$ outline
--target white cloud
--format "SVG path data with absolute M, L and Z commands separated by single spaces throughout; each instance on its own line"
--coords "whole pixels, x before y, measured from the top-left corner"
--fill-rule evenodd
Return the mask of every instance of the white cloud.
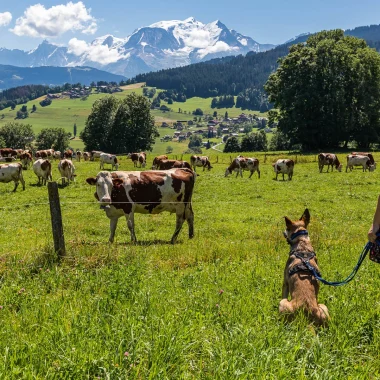
M 68 44 L 68 52 L 78 56 L 85 54 L 86 55 L 86 59 L 104 65 L 118 61 L 122 57 L 116 49 L 109 49 L 107 45 L 94 45 L 88 44 L 84 41 L 76 38 L 72 38 Z
M 204 58 L 206 55 L 211 54 L 222 52 L 231 51 L 231 52 L 234 50 L 238 51 L 240 49 L 237 47 L 231 47 L 226 43 L 222 41 L 217 41 L 215 45 L 202 49 L 198 50 L 197 54 L 200 58 Z
M 12 14 L 9 12 L 3 12 L 5 13 L 0 13 L 0 26 L 5 26 L 9 24 L 11 22 L 12 18 Z
M 91 9 L 87 9 L 80 0 L 78 3 L 69 2 L 65 5 L 61 4 L 47 9 L 41 4 L 37 4 L 29 7 L 25 10 L 24 15 L 16 20 L 16 26 L 10 31 L 19 36 L 24 36 L 50 38 L 59 36 L 70 30 L 75 31 L 80 31 L 87 34 L 94 34 L 97 28 L 96 19 L 90 15 Z
M 183 36 L 185 41 L 186 46 L 197 48 L 203 48 L 207 47 L 210 43 L 210 34 L 208 31 L 204 30 L 191 30 L 187 35 Z

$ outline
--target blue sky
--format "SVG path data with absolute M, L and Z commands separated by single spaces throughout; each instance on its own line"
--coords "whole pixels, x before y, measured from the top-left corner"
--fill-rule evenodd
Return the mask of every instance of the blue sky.
M 74 0 L 70 3 L 66 1 L 48 0 L 34 0 L 10 1 L 2 0 L 0 7 L 0 30 L 1 36 L 0 47 L 17 48 L 26 50 L 34 48 L 45 38 L 52 42 L 66 45 L 70 39 L 75 38 L 88 42 L 97 37 L 106 34 L 112 34 L 118 37 L 125 37 L 131 34 L 136 28 L 164 20 L 185 19 L 191 16 L 200 21 L 206 23 L 219 19 L 228 27 L 251 37 L 261 43 L 279 44 L 299 34 L 306 32 L 314 32 L 326 29 L 340 28 L 347 29 L 370 24 L 380 24 L 380 1 L 370 0 L 357 1 L 349 0 L 322 0 L 311 2 L 296 0 L 291 1 L 277 0 L 268 1 L 244 0 L 237 1 L 227 0 L 205 0 L 177 1 L 149 0 L 138 1 L 120 0 L 94 0 L 81 2 Z

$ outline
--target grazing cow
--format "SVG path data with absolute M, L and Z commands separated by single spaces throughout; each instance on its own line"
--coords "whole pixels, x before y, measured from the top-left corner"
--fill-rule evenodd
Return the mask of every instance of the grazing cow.
M 327 165 L 327 172 L 329 172 L 329 171 L 330 165 L 333 172 L 333 169 L 334 165 L 338 171 L 341 172 L 343 166 L 336 155 L 331 153 L 320 153 L 318 156 L 318 162 L 320 174 L 322 172 L 324 165 Z
M 53 155 L 53 159 L 61 159 L 62 153 L 61 155 L 61 151 L 55 151 Z
M 64 159 L 59 162 L 58 167 L 62 180 L 62 185 L 65 185 L 65 180 L 67 177 L 68 183 L 69 184 L 70 184 L 70 180 L 74 181 L 76 175 L 74 174 L 75 170 L 75 166 L 73 165 L 72 161 L 67 159 Z
M 203 172 L 207 166 L 208 171 L 209 170 L 212 168 L 209 159 L 207 156 L 200 156 L 192 155 L 190 159 L 191 165 L 194 171 L 196 171 L 196 167 L 203 167 Z
M 100 154 L 105 152 L 100 151 L 96 151 L 94 150 L 90 152 L 91 155 L 90 160 L 93 161 L 96 159 L 94 158 L 100 158 Z
M 22 153 L 20 157 L 20 161 L 22 164 L 24 170 L 27 170 L 28 168 L 32 163 L 33 162 L 32 157 L 30 153 L 25 152 L 23 153 Z
M 73 157 L 73 151 L 70 149 L 68 149 L 64 152 L 63 157 L 64 155 L 64 159 L 70 159 L 70 161 Z
M 347 158 L 346 173 L 349 168 L 351 172 L 352 171 L 354 166 L 362 166 L 363 170 L 363 172 L 367 170 L 368 168 L 370 172 L 371 172 L 375 170 L 375 165 L 370 163 L 371 162 L 368 156 L 354 155 L 347 155 Z
M 23 178 L 22 169 L 22 167 L 20 163 L 9 163 L 11 164 L 6 164 L 0 165 L 0 183 L 8 183 L 12 181 L 14 181 L 15 185 L 13 192 L 15 192 L 18 186 L 19 182 L 20 181 L 23 187 L 23 190 L 25 190 L 25 182 Z
M 119 165 L 118 160 L 116 156 L 117 155 L 114 155 L 106 153 L 101 153 L 100 156 L 100 169 L 103 170 L 104 170 L 104 164 L 110 164 L 112 165 L 111 170 L 114 170 L 114 167 L 117 171 L 119 167 Z
M 24 153 L 24 149 L 15 149 L 15 150 L 17 154 L 16 153 L 17 158 L 20 158 L 21 154 Z
M 36 152 L 35 157 L 38 159 L 45 158 L 45 159 L 49 158 L 53 158 L 53 154 L 55 153 L 50 151 L 52 150 L 40 150 Z
M 159 165 L 159 162 L 162 160 L 167 160 L 168 158 L 168 156 L 166 155 L 159 155 L 161 156 L 156 156 L 153 161 L 152 166 L 152 168 L 153 170 L 158 169 Z
M 80 163 L 81 159 L 82 153 L 80 150 L 77 150 L 76 153 L 76 157 L 77 161 L 79 161 Z
M 40 159 L 39 159 L 34 162 L 33 166 L 33 170 L 36 175 L 38 178 L 38 184 L 46 185 L 47 180 L 52 180 L 52 168 L 51 164 L 48 160 Z
M 14 157 L 0 157 L 0 162 L 12 162 L 16 160 L 16 158 Z
M 158 214 L 164 211 L 176 212 L 176 227 L 170 243 L 174 244 L 185 220 L 187 221 L 189 228 L 189 239 L 194 236 L 193 220 L 194 216 L 191 203 L 192 195 L 195 179 L 195 173 L 188 169 L 172 169 L 167 171 L 140 171 L 123 172 L 119 171 L 115 172 L 99 172 L 96 178 L 87 178 L 87 182 L 91 185 L 97 185 L 95 195 L 110 220 L 110 234 L 109 241 L 113 242 L 118 219 L 125 214 L 130 232 L 132 242 L 136 242 L 136 237 L 134 227 L 134 213 L 153 214 Z
M 160 160 L 158 164 L 158 169 L 161 170 L 168 170 L 174 168 L 186 168 L 192 170 L 191 167 L 191 166 L 188 162 L 184 161 L 174 160 Z
M 250 179 L 253 174 L 256 170 L 258 173 L 258 178 L 260 178 L 259 161 L 258 159 L 254 158 L 249 158 L 241 156 L 238 156 L 238 157 L 234 159 L 228 168 L 226 169 L 225 176 L 226 177 L 230 174 L 235 171 L 236 173 L 236 178 L 240 172 L 241 178 L 242 176 L 242 172 L 243 170 L 247 170 L 251 173 L 249 177 Z
M 374 165 L 374 166 L 376 170 L 376 161 L 375 163 L 374 158 L 372 154 L 367 152 L 353 152 L 352 155 L 367 156 L 369 158 L 371 166 L 372 165 Z
M 289 159 L 279 159 L 273 164 L 272 165 L 276 174 L 276 178 L 275 178 L 277 181 L 278 173 L 282 174 L 284 181 L 284 174 L 288 174 L 288 178 L 289 182 L 292 179 L 294 167 L 295 164 L 293 160 Z
M 128 159 L 129 157 L 132 161 L 134 165 L 136 168 L 139 162 L 141 168 L 146 166 L 146 154 L 145 152 L 141 152 L 139 153 L 129 153 L 127 156 Z
M 17 155 L 17 151 L 11 148 L 4 148 L 0 149 L 0 156 L 5 157 L 16 157 Z
M 83 152 L 83 157 L 84 161 L 88 161 L 91 157 L 91 153 L 89 152 Z

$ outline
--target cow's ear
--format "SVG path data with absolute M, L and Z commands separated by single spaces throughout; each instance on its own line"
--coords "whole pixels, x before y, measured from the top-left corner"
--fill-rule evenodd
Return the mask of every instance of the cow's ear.
M 288 229 L 289 229 L 291 228 L 293 224 L 291 220 L 287 217 L 285 215 L 284 219 L 285 217 L 285 222 Z
M 309 224 L 310 220 L 310 214 L 308 209 L 306 208 L 300 219 L 301 220 L 305 223 L 305 227 Z
M 123 184 L 123 180 L 119 178 L 116 178 L 111 181 L 113 181 L 113 185 L 114 187 L 118 187 L 122 185 Z
M 86 179 L 86 182 L 90 185 L 95 185 L 97 181 L 95 177 L 90 177 Z

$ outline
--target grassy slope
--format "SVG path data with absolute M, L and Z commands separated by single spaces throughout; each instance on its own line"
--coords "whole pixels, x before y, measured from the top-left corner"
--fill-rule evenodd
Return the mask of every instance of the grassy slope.
M 365 242 L 379 190 L 378 172 L 319 173 L 314 156 L 298 157 L 293 181 L 274 181 L 271 162 L 278 157 L 270 156 L 266 163 L 260 154 L 262 177 L 223 178 L 230 156 L 220 154 L 211 158 L 214 168 L 209 172 L 200 172 L 194 191 L 195 238 L 188 241 L 186 225 L 175 247 L 167 244 L 174 230 L 175 216 L 166 213 L 154 216 L 137 215 L 135 219 L 138 245 L 131 245 L 124 219 L 120 220 L 115 243 L 108 245 L 108 220 L 94 201 L 94 189 L 85 183 L 85 178 L 98 172 L 98 163 L 77 163 L 77 183 L 60 190 L 68 257 L 58 266 L 52 254 L 51 232 L 46 188 L 35 186 L 36 178 L 31 171 L 25 173 L 27 189 L 13 194 L 11 184 L 0 184 L 0 211 L 3 215 L 0 238 L 1 253 L 0 258 L 0 319 L 2 327 L 0 334 L 0 377 L 9 378 L 201 378 L 262 378 L 305 379 L 380 378 L 380 341 L 379 266 L 366 259 L 354 281 L 340 289 L 322 286 L 319 299 L 328 306 L 332 318 L 328 329 L 314 330 L 300 314 L 293 323 L 287 324 L 278 317 L 283 271 L 289 249 L 281 234 L 285 226 L 283 215 L 298 219 L 306 206 L 311 212 L 310 234 L 323 276 L 331 280 L 343 279 L 351 271 Z M 121 170 L 133 169 L 130 161 L 122 158 Z M 59 178 L 56 161 L 53 176 Z M 148 156 L 149 166 L 154 155 Z
M 106 96 L 106 94 L 92 94 L 84 101 L 77 99 L 53 99 L 52 104 L 46 107 L 42 107 L 38 104 L 44 97 L 25 103 L 30 111 L 35 103 L 37 110 L 35 113 L 29 113 L 29 118 L 18 121 L 30 124 L 37 135 L 43 128 L 58 127 L 64 128 L 69 132 L 73 133 L 73 124 L 77 123 L 77 135 L 81 132 L 85 125 L 86 120 L 91 111 L 92 104 L 99 98 Z M 204 99 L 200 98 L 193 98 L 184 103 L 173 102 L 174 104 L 168 106 L 174 111 L 168 112 L 164 112 L 157 110 L 151 111 L 158 125 L 165 121 L 171 123 L 178 120 L 192 120 L 194 116 L 190 113 L 199 107 L 206 113 L 212 114 L 215 111 L 210 108 L 211 98 Z M 15 121 L 16 113 L 22 106 L 18 106 L 13 111 L 9 108 L 0 111 L 0 127 L 6 123 L 11 121 Z M 142 95 L 141 83 L 123 87 L 124 91 L 120 93 L 115 93 L 115 97 L 124 97 L 128 94 L 135 92 Z M 234 109 L 223 109 L 217 110 L 220 115 L 224 116 L 226 110 L 232 118 L 243 112 L 239 109 L 233 108 Z M 79 140 L 74 140 L 71 145 L 74 148 L 83 149 L 83 143 Z M 176 145 L 176 152 L 181 154 L 185 150 Z M 178 107 L 189 114 L 178 113 Z M 159 151 L 162 151 L 161 144 L 157 144 Z M 254 113 L 264 115 L 257 112 Z

